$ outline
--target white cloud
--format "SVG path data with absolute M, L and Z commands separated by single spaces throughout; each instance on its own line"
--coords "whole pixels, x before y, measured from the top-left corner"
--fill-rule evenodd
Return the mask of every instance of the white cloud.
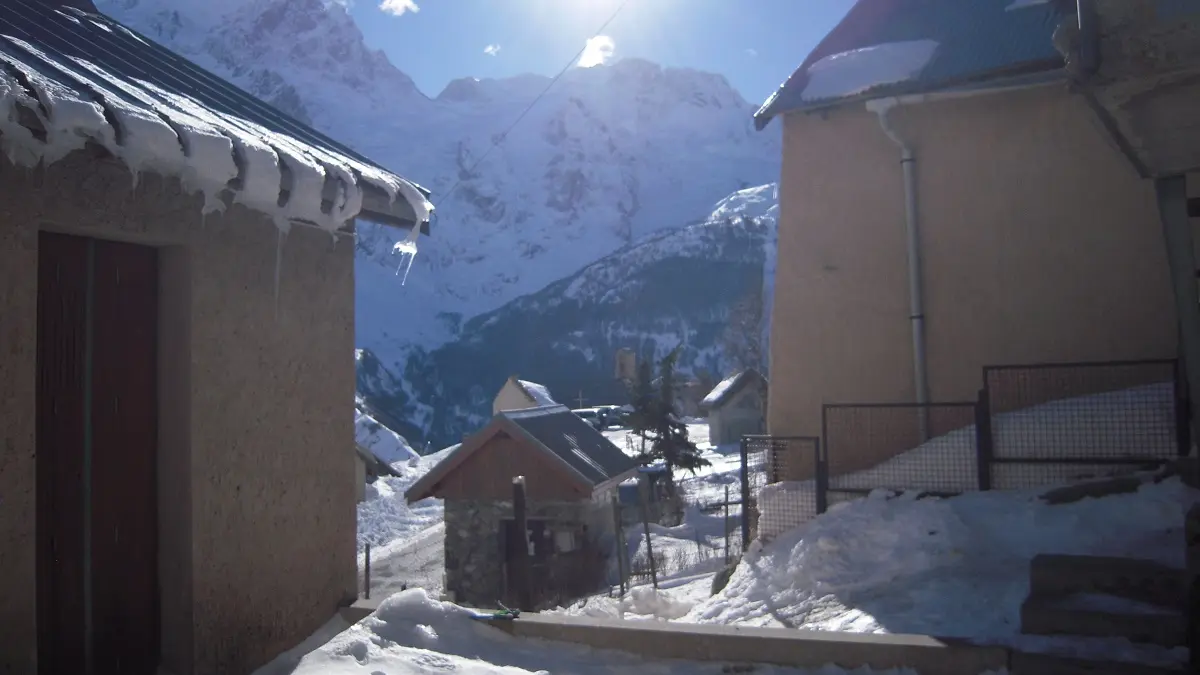
M 757 57 L 758 55 L 758 51 L 752 48 L 749 48 L 745 50 L 746 55 L 752 58 Z
M 492 56 L 496 56 L 501 50 L 501 45 L 497 44 L 489 44 L 484 48 L 483 52 L 487 55 Z
M 611 58 L 615 50 L 615 41 L 609 36 L 600 35 L 592 38 L 588 39 L 577 65 L 580 67 L 587 68 L 604 64 Z
M 383 12 L 397 16 L 401 16 L 407 12 L 418 12 L 419 8 L 414 0 L 382 0 L 378 8 Z

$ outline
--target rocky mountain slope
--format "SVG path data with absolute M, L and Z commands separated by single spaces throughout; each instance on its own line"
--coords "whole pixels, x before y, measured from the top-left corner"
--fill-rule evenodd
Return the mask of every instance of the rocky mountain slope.
M 644 356 L 660 356 L 682 343 L 680 368 L 685 374 L 706 371 L 718 379 L 736 366 L 730 350 L 746 338 L 740 335 L 730 345 L 730 329 L 764 338 L 773 276 L 777 210 L 773 184 L 743 190 L 722 201 L 706 221 L 650 236 L 638 244 L 620 250 L 543 289 L 465 322 L 461 338 L 432 350 L 416 349 L 403 372 L 404 387 L 386 386 L 360 390 L 375 406 L 398 412 L 405 435 L 429 438 L 435 447 L 455 442 L 489 418 L 493 396 L 512 373 L 548 386 L 558 401 L 574 406 L 581 392 L 586 405 L 627 402 L 625 390 L 615 378 L 616 350 L 627 347 Z M 761 303 L 762 319 L 751 324 L 735 316 L 743 302 Z
M 432 190 L 438 207 L 431 239 L 424 239 L 406 285 L 402 286 L 391 247 L 404 233 L 361 222 L 357 244 L 357 343 L 395 382 L 391 397 L 421 398 L 432 389 L 407 381 L 411 374 L 428 370 L 432 353 L 459 340 L 473 320 L 579 272 L 583 267 L 653 235 L 707 219 L 715 201 L 737 190 L 774 181 L 778 174 L 779 131 L 754 132 L 751 121 L 753 109 L 722 76 L 628 59 L 610 65 L 571 69 L 509 134 L 503 133 L 550 81 L 534 74 L 496 80 L 459 79 L 430 99 L 381 53 L 367 47 L 356 24 L 341 4 L 327 0 L 98 0 L 101 10 Z M 411 430 L 432 425 L 432 409 L 446 406 L 444 395 L 406 410 L 378 411 L 382 417 L 404 417 Z

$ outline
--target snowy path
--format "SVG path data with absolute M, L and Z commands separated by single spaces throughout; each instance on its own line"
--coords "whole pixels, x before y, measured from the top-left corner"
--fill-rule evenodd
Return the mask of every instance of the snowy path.
M 442 591 L 444 566 L 444 544 L 445 532 L 444 523 L 440 523 L 409 537 L 405 537 L 372 551 L 371 588 L 373 597 L 385 597 L 398 592 L 404 587 L 425 589 L 436 598 Z

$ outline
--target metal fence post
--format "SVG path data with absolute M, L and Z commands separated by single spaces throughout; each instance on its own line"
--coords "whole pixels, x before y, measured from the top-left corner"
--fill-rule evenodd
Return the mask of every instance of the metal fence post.
M 724 541 L 724 550 L 725 564 L 728 565 L 731 559 L 729 547 L 730 541 L 729 503 L 729 484 L 724 485 L 724 519 L 723 523 Z
M 991 471 L 993 459 L 993 438 L 990 393 L 986 385 L 979 392 L 975 412 L 976 440 L 976 456 L 979 490 L 990 490 L 992 482 Z
M 364 557 L 365 555 L 364 572 L 364 599 L 370 599 L 370 587 L 371 567 L 370 544 L 369 542 L 365 544 Z
M 1191 392 L 1188 391 L 1187 382 L 1183 371 L 1182 360 L 1178 360 L 1174 373 L 1175 416 L 1176 426 L 1176 439 L 1178 446 L 1177 452 L 1180 457 L 1187 457 L 1191 451 L 1191 409 L 1190 400 Z
M 827 452 L 827 447 L 822 443 L 822 439 L 814 439 L 815 478 L 816 488 L 815 502 L 816 514 L 822 514 L 827 510 L 828 488 L 828 462 L 823 452 Z
M 818 515 L 824 513 L 828 505 L 829 471 L 829 454 L 831 445 L 829 441 L 828 420 L 829 408 L 827 404 L 822 406 L 821 434 L 818 444 L 816 475 L 816 511 Z
M 750 508 L 748 461 L 748 438 L 742 437 L 740 448 L 740 460 L 741 508 L 742 512 L 741 517 L 742 542 L 743 552 L 748 549 L 750 541 L 750 530 L 749 526 Z
M 625 557 L 628 549 L 628 545 L 623 533 L 623 528 L 622 515 L 618 495 L 615 491 L 611 498 L 611 505 L 613 513 L 614 522 L 615 554 L 617 558 L 617 564 L 621 597 L 623 597 L 626 591 Z

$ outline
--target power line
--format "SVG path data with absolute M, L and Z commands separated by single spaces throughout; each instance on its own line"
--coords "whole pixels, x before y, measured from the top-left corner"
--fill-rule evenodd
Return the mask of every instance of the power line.
M 498 139 L 493 140 L 487 149 L 466 171 L 467 176 L 472 174 L 490 153 L 494 149 L 501 143 L 503 143 L 514 128 L 549 91 L 554 85 L 573 65 L 577 63 L 587 48 L 587 41 L 569 62 L 556 74 L 542 91 L 528 104 L 516 118 L 500 135 Z M 595 39 L 601 35 L 627 4 L 630 0 L 623 0 L 613 12 L 594 33 L 591 39 Z M 461 183 L 463 178 L 458 178 L 450 189 L 437 200 L 436 205 L 438 207 L 449 198 Z

